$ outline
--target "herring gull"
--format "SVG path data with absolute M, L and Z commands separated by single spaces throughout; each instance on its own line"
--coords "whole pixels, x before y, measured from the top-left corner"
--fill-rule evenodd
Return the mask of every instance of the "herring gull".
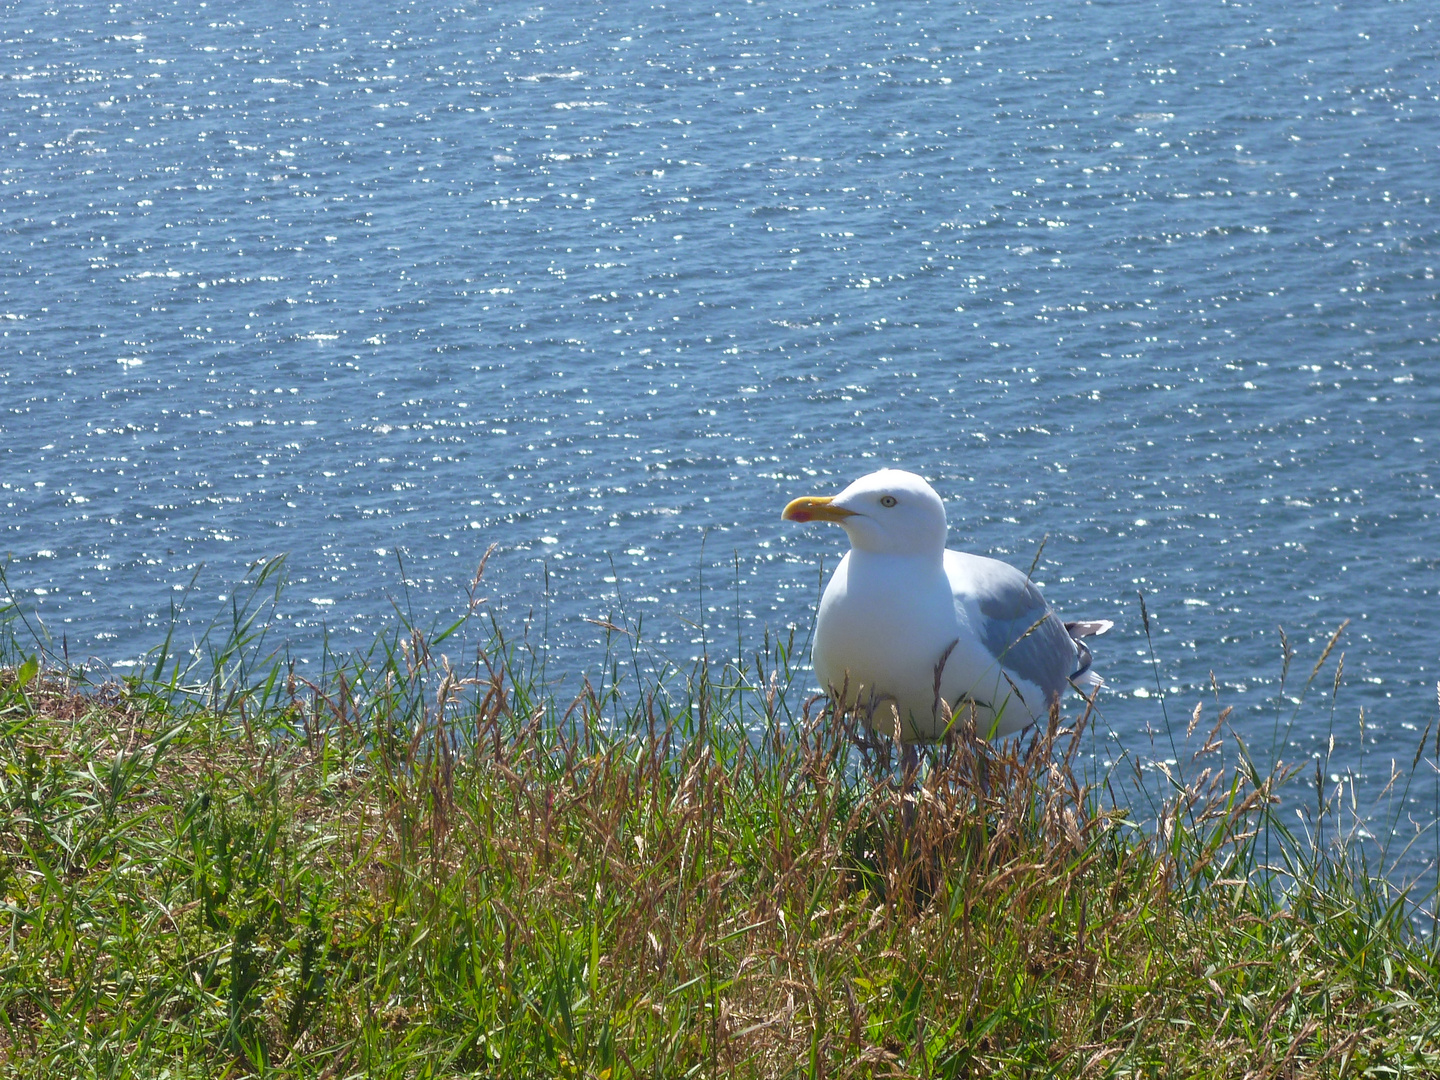
M 898 719 L 900 740 L 907 745 L 942 738 L 952 718 L 975 708 L 977 732 L 993 738 L 1017 732 L 1046 716 L 1068 686 L 1090 698 L 1102 683 L 1082 638 L 1107 631 L 1113 624 L 1106 620 L 1064 624 L 1025 573 L 994 559 L 946 549 L 947 527 L 943 502 L 927 481 L 908 471 L 886 469 L 861 477 L 834 497 L 807 496 L 790 501 L 781 515 L 785 520 L 834 522 L 846 529 L 851 546 L 823 591 L 817 616 L 812 656 L 814 672 L 824 690 L 846 707 L 865 707 L 869 725 L 890 732 Z

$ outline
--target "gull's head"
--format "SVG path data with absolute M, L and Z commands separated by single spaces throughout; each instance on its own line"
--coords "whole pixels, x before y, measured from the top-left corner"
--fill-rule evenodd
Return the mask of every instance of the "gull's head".
M 826 521 L 839 524 L 846 530 L 853 548 L 878 554 L 942 556 L 947 535 L 944 505 L 934 489 L 920 476 L 902 470 L 886 469 L 863 476 L 834 497 L 808 496 L 795 499 L 786 506 L 782 515 L 783 519 L 801 522 Z

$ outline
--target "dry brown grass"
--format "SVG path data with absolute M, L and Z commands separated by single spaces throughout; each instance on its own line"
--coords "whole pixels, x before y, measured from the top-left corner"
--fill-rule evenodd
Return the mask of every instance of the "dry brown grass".
M 1075 757 L 1087 718 L 1054 716 L 1044 734 L 994 747 L 961 726 L 915 782 L 899 776 L 885 744 L 812 698 L 789 719 L 774 680 L 703 669 L 682 689 L 587 690 L 563 709 L 514 679 L 501 651 L 482 653 L 464 678 L 413 630 L 376 666 L 310 685 L 281 670 L 225 708 L 178 706 L 140 681 L 83 692 L 45 678 L 3 687 L 3 892 L 8 932 L 0 949 L 0 1032 L 12 1075 L 1001 1076 L 1173 1076 L 1434 1075 L 1439 1012 L 1434 954 L 1414 939 L 1381 888 L 1318 854 L 1307 876 L 1280 892 L 1255 853 L 1281 778 L 1206 771 L 1172 793 L 1147 829 L 1082 781 Z

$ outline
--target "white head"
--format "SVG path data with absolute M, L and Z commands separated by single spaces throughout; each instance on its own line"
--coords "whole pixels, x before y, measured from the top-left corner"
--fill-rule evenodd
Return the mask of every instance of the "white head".
M 921 476 L 901 470 L 884 469 L 860 478 L 834 497 L 803 497 L 789 502 L 782 515 L 784 519 L 798 521 L 822 520 L 838 523 L 846 530 L 853 548 L 877 554 L 918 555 L 941 558 L 948 535 L 943 503 L 932 487 Z

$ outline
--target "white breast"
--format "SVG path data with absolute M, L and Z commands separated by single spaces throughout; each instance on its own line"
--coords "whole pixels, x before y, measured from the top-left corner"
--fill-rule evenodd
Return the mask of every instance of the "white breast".
M 1043 691 L 1005 672 L 984 643 L 982 615 L 972 597 L 958 595 L 944 568 L 929 560 L 852 551 L 842 561 L 822 594 L 813 647 L 813 667 L 824 691 L 844 691 L 846 704 L 873 708 L 873 726 L 890 733 L 898 715 L 902 739 L 929 741 L 942 736 L 951 708 L 965 700 L 978 704 L 976 721 L 983 733 L 1007 734 L 1022 729 L 1044 712 Z M 936 668 L 945 659 L 937 701 Z

